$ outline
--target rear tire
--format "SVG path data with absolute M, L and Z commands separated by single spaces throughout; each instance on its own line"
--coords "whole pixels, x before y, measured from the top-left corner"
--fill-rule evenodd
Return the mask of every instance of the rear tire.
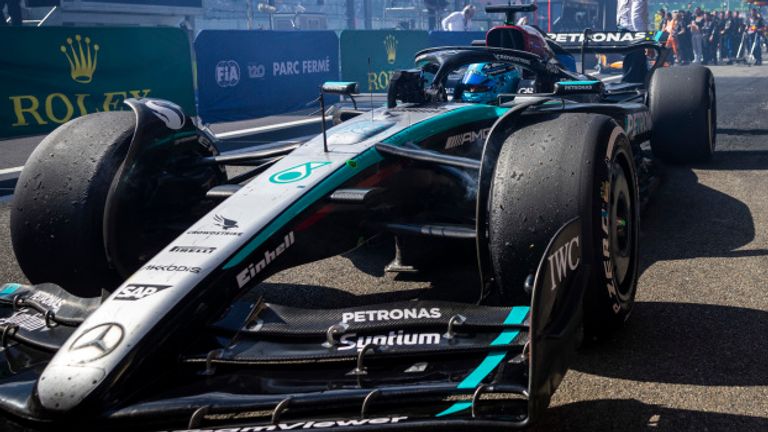
M 651 147 L 655 156 L 666 162 L 677 163 L 703 162 L 712 159 L 716 145 L 716 124 L 717 116 L 714 78 L 710 70 L 703 66 L 693 65 L 682 67 L 664 68 L 656 69 L 651 78 L 649 88 L 649 106 L 653 124 Z
M 639 198 L 631 148 L 627 137 L 612 118 L 601 115 L 571 113 L 553 116 L 548 119 L 533 117 L 532 122 L 517 129 L 503 144 L 497 162 L 490 194 L 488 223 L 491 260 L 496 282 L 506 303 L 530 304 L 530 294 L 523 289 L 526 279 L 535 273 L 547 245 L 560 227 L 578 215 L 582 220 L 584 269 L 590 269 L 589 283 L 584 294 L 584 329 L 587 336 L 592 338 L 606 334 L 620 326 L 628 316 L 633 305 L 638 275 Z
M 32 283 L 53 282 L 63 287 L 73 294 L 83 296 L 96 296 L 104 289 L 113 289 L 120 281 L 120 277 L 108 264 L 103 241 L 102 229 L 103 213 L 107 194 L 113 179 L 128 150 L 135 129 L 135 116 L 133 112 L 110 112 L 86 115 L 62 125 L 46 137 L 31 154 L 18 180 L 10 218 L 11 236 L 14 252 L 22 270 Z

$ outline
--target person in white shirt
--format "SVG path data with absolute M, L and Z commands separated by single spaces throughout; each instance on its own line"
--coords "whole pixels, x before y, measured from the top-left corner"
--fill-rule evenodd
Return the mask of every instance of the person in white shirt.
M 644 32 L 649 30 L 648 25 L 648 7 L 647 0 L 617 0 L 617 25 L 620 31 L 625 31 Z M 643 50 L 635 50 L 626 54 L 623 61 L 623 74 L 622 81 L 635 83 L 644 82 L 647 75 L 647 59 Z
M 471 31 L 471 20 L 475 13 L 475 7 L 472 5 L 466 5 L 462 11 L 456 11 L 450 14 L 442 20 L 441 25 L 443 31 Z
M 631 31 L 648 31 L 648 0 L 617 0 L 617 24 L 620 29 Z

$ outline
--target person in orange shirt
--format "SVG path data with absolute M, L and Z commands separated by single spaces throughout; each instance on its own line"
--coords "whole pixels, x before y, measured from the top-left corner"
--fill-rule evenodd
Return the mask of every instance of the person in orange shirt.
M 676 33 L 677 21 L 677 16 L 673 16 L 671 13 L 667 13 L 665 27 L 664 25 L 664 30 L 668 35 L 666 47 L 672 49 L 674 54 L 675 58 L 679 58 L 678 51 L 678 46 L 675 31 Z

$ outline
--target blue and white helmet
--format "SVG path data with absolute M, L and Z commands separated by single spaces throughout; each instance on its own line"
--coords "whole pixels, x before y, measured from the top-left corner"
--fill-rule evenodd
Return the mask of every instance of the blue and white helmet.
M 496 102 L 499 94 L 508 93 L 515 93 L 518 85 L 521 78 L 521 74 L 518 68 L 512 65 L 495 63 L 476 63 L 468 66 L 462 81 L 463 90 L 461 96 L 462 102 L 479 103 L 492 103 Z

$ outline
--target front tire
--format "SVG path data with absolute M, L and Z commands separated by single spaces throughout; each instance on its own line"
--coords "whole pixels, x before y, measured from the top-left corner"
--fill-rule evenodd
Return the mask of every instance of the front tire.
M 57 128 L 40 143 L 30 156 L 18 180 L 10 216 L 11 238 L 15 255 L 23 272 L 32 283 L 53 282 L 74 294 L 84 296 L 96 296 L 104 289 L 110 289 L 120 282 L 119 274 L 109 266 L 104 248 L 102 229 L 103 213 L 107 194 L 115 175 L 127 152 L 135 127 L 135 115 L 131 112 L 94 113 L 75 119 Z
M 636 176 L 630 144 L 622 129 L 609 117 L 601 115 L 569 113 L 542 119 L 539 115 L 516 130 L 503 144 L 497 162 L 490 194 L 488 223 L 489 245 L 494 278 L 506 303 L 530 304 L 530 294 L 524 290 L 526 279 L 535 273 L 546 247 L 559 228 L 575 217 L 581 217 L 582 223 L 584 268 L 590 270 L 589 283 L 584 294 L 584 331 L 589 338 L 601 336 L 619 327 L 629 315 L 633 305 L 638 276 L 639 202 Z

